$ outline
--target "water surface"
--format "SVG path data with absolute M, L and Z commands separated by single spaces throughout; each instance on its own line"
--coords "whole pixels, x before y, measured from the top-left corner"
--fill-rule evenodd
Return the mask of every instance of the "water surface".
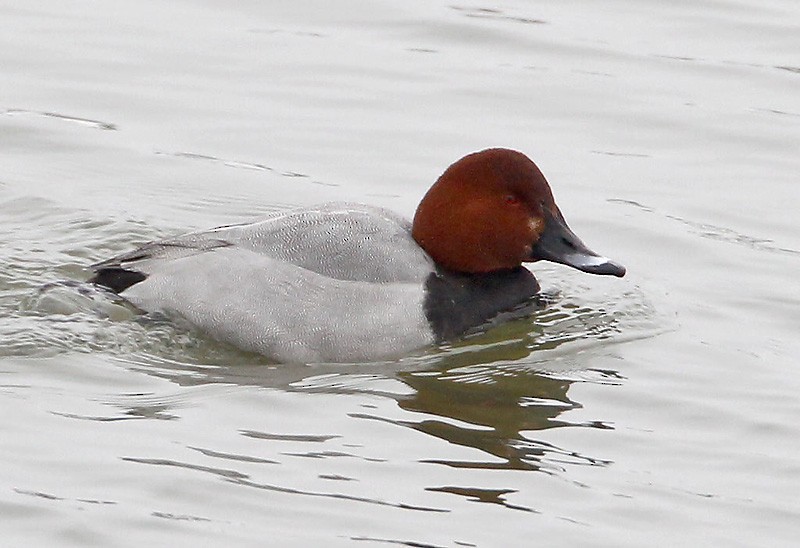
M 0 4 L 0 431 L 0 509 L 4 542 L 63 546 L 198 545 L 363 546 L 676 546 L 792 546 L 800 536 L 799 376 L 800 236 L 795 211 L 800 135 L 800 93 L 796 2 L 769 2 L 497 4 L 365 1 L 225 4 L 211 1 Z M 107 308 L 101 316 L 67 292 L 40 296 L 42 284 L 86 277 L 85 266 L 146 241 L 333 199 L 383 205 L 408 216 L 433 180 L 459 156 L 493 145 L 522 149 L 540 164 L 571 227 L 592 247 L 629 267 L 625 279 L 594 278 L 556 265 L 532 265 L 551 301 L 542 312 L 467 340 L 381 364 L 283 365 L 237 351 L 169 322 L 140 321 L 124 308 Z

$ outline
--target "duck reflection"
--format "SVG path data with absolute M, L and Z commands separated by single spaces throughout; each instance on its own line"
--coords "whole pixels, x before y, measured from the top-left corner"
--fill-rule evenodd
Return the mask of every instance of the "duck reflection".
M 404 410 L 426 414 L 428 418 L 408 426 L 458 445 L 476 448 L 497 458 L 490 461 L 435 461 L 454 467 L 529 470 L 561 470 L 564 463 L 604 465 L 609 462 L 558 447 L 547 442 L 535 439 L 535 432 L 565 426 L 579 426 L 606 429 L 611 427 L 601 421 L 586 423 L 572 422 L 564 416 L 567 411 L 582 408 L 581 404 L 568 396 L 569 387 L 578 379 L 543 369 L 546 363 L 528 360 L 532 351 L 527 337 L 503 346 L 506 358 L 495 361 L 480 361 L 498 352 L 498 348 L 490 347 L 486 352 L 464 353 L 442 358 L 436 372 L 421 372 L 405 371 L 398 374 L 405 383 L 414 389 L 413 395 L 397 401 Z M 618 382 L 622 379 L 614 371 L 584 370 L 580 374 L 607 382 Z M 522 355 L 513 361 L 509 359 L 512 355 Z
M 577 422 L 570 420 L 568 412 L 583 406 L 568 395 L 574 382 L 618 384 L 624 379 L 615 371 L 592 368 L 588 352 L 576 353 L 576 345 L 599 346 L 617 330 L 617 319 L 613 313 L 562 304 L 548 306 L 530 316 L 505 323 L 452 346 L 444 346 L 421 355 L 396 361 L 372 364 L 295 365 L 259 363 L 256 357 L 218 346 L 196 349 L 211 365 L 195 365 L 148 356 L 135 366 L 149 374 L 166 378 L 183 386 L 222 383 L 246 386 L 253 385 L 289 391 L 336 393 L 365 393 L 393 398 L 413 418 L 398 420 L 367 414 L 353 415 L 359 418 L 383 421 L 410 428 L 453 444 L 477 449 L 491 458 L 466 461 L 428 460 L 453 467 L 491 469 L 532 470 L 553 473 L 564 470 L 565 465 L 606 465 L 610 462 L 546 442 L 535 432 L 562 427 L 612 428 L 603 421 Z

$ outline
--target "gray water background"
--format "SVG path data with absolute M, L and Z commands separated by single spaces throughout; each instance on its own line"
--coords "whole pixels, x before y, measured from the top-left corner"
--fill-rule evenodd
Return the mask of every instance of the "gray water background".
M 794 546 L 800 536 L 800 341 L 800 231 L 797 218 L 800 139 L 800 6 L 795 1 L 498 3 L 353 1 L 321 2 L 108 2 L 0 2 L 0 533 L 7 546 L 612 546 Z M 369 202 L 411 216 L 420 197 L 447 165 L 468 152 L 491 146 L 509 146 L 528 153 L 544 171 L 571 226 L 591 247 L 626 264 L 629 274 L 621 280 L 587 276 L 553 264 L 532 267 L 554 302 L 539 315 L 458 344 L 423 351 L 392 363 L 292 366 L 271 364 L 166 322 L 140 322 L 119 309 L 102 319 L 65 294 L 42 300 L 36 290 L 49 281 L 86 278 L 85 266 L 143 242 L 328 200 Z

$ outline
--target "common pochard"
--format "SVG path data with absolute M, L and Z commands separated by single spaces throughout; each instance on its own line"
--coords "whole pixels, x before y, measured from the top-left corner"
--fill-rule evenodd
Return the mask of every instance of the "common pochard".
M 334 203 L 277 214 L 255 223 L 226 226 L 145 244 L 139 249 L 93 265 L 92 283 L 108 288 L 141 310 L 183 318 L 215 338 L 283 362 L 357 362 L 396 357 L 435 343 L 454 339 L 490 323 L 502 313 L 523 307 L 538 295 L 539 283 L 523 263 L 544 260 L 561 263 L 592 274 L 624 276 L 625 267 L 591 251 L 568 227 L 539 168 L 525 155 L 513 150 L 496 148 L 469 154 L 448 167 L 420 202 L 412 223 L 386 209 L 360 204 Z

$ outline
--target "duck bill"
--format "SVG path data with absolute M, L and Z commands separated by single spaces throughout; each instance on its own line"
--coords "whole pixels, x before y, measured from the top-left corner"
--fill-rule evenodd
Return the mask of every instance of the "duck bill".
M 587 273 L 602 275 L 625 276 L 626 270 L 624 266 L 592 251 L 571 231 L 559 211 L 551 212 L 545 209 L 545 227 L 538 240 L 532 249 L 532 261 L 545 260 L 566 265 Z

